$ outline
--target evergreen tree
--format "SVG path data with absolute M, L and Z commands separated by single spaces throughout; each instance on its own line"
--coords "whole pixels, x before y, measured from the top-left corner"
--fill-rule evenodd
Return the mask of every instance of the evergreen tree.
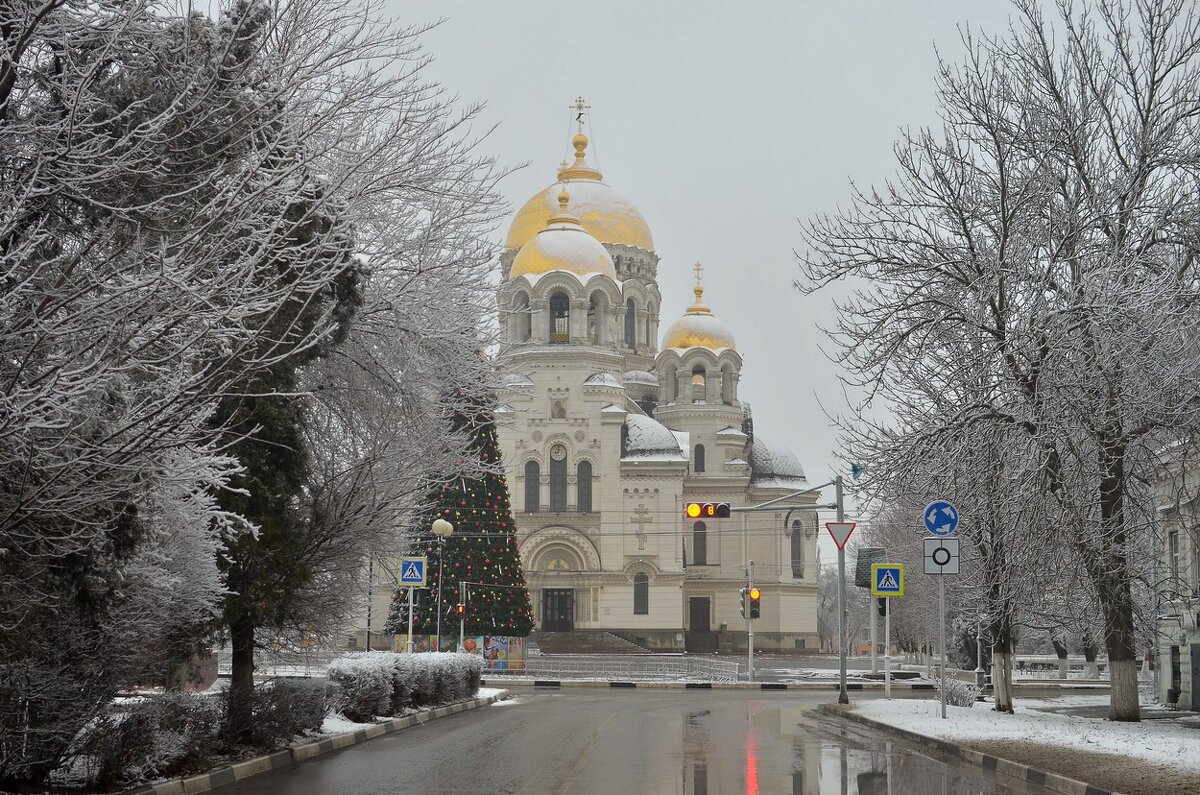
M 515 538 L 516 533 L 506 481 L 502 471 L 494 415 L 490 410 L 480 410 L 477 401 L 473 412 L 456 411 L 451 420 L 454 430 L 470 434 L 470 450 L 478 456 L 484 472 L 477 477 L 461 475 L 445 479 L 431 491 L 428 508 L 418 522 L 417 554 L 427 556 L 427 596 L 418 599 L 414 617 L 414 633 L 431 635 L 437 632 L 437 599 L 439 576 L 444 576 L 442 631 L 444 636 L 458 637 L 459 619 L 453 608 L 462 601 L 465 605 L 465 630 L 467 635 L 527 636 L 533 628 L 532 609 Z M 389 614 L 388 629 L 396 634 L 407 632 L 407 589 L 397 587 Z M 441 543 L 428 529 L 438 517 L 454 525 L 454 533 L 444 544 L 444 570 L 439 574 Z M 460 590 L 462 581 L 468 583 L 465 601 Z

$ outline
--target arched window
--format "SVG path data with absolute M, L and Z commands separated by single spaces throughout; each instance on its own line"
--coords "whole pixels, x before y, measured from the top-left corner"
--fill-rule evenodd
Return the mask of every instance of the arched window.
M 569 342 L 570 338 L 569 317 L 570 313 L 570 299 L 566 293 L 560 291 L 552 294 L 549 299 L 549 313 L 550 321 L 549 342 L 555 344 L 561 344 Z
M 577 466 L 577 508 L 579 512 L 592 513 L 592 464 L 587 461 L 580 461 Z
M 694 522 L 693 531 L 693 559 L 692 563 L 695 565 L 707 565 L 707 550 L 706 525 L 703 521 Z
M 566 510 L 566 488 L 567 472 L 566 449 L 563 445 L 554 445 L 550 451 L 549 485 L 550 489 L 550 511 L 555 512 L 561 512 Z
M 517 294 L 513 302 L 513 319 L 512 324 L 513 334 L 512 341 L 516 343 L 528 342 L 531 337 L 532 321 L 528 296 L 523 292 Z
M 537 512 L 539 507 L 540 479 L 540 468 L 538 462 L 530 460 L 525 464 L 525 512 L 530 513 Z
M 692 388 L 692 403 L 706 402 L 706 371 L 703 365 L 698 364 L 693 367 L 691 380 Z
M 634 607 L 633 611 L 635 615 L 644 615 L 649 613 L 649 595 L 648 591 L 649 581 L 648 575 L 643 573 L 639 573 L 634 575 L 633 584 L 633 599 Z
M 632 349 L 636 347 L 636 303 L 631 297 L 626 304 L 626 309 L 624 327 L 625 346 Z
M 628 452 L 628 427 L 626 423 L 621 426 L 620 437 L 620 452 L 622 457 L 626 456 Z
M 804 577 L 804 534 L 801 521 L 797 520 L 792 522 L 791 535 L 791 566 L 793 578 L 799 579 Z
M 694 449 L 694 455 L 693 459 L 694 467 L 694 472 L 698 474 L 705 472 L 705 450 L 703 445 L 697 444 Z

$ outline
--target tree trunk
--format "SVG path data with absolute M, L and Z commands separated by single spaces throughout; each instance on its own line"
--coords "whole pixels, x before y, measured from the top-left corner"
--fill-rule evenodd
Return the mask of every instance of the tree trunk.
M 249 745 L 253 735 L 254 661 L 254 624 L 244 620 L 231 625 L 231 641 L 232 655 L 231 678 L 228 694 L 228 723 L 229 741 L 231 745 Z
M 1085 679 L 1099 679 L 1099 670 L 1097 662 L 1097 645 L 1095 640 L 1090 632 L 1085 632 L 1083 636 L 1083 649 L 1086 663 L 1084 673 Z
M 1132 596 L 1127 583 L 1115 583 L 1109 590 L 1118 592 L 1101 598 L 1101 604 L 1106 616 L 1106 646 L 1109 661 L 1110 701 L 1109 719 L 1115 721 L 1140 721 L 1140 713 L 1136 648 L 1137 640 L 1133 619 Z
M 1002 612 L 997 619 L 991 622 L 989 629 L 993 640 L 992 655 L 992 678 L 994 694 L 994 710 L 1000 712 L 1013 713 L 1012 671 L 1014 662 L 1015 640 L 1012 624 Z
M 1055 650 L 1058 660 L 1059 673 L 1058 678 L 1064 680 L 1068 678 L 1068 651 L 1067 647 L 1063 641 L 1057 638 L 1052 638 L 1051 641 Z

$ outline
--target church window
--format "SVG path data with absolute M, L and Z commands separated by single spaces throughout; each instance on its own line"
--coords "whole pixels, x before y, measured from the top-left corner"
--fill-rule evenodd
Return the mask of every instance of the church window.
M 705 450 L 703 445 L 698 444 L 695 446 L 693 459 L 694 469 L 694 473 L 699 474 L 705 472 Z
M 697 365 L 693 367 L 691 380 L 692 388 L 692 403 L 705 402 L 706 398 L 706 371 L 703 365 Z
M 632 298 L 627 301 L 624 325 L 625 346 L 632 349 L 636 347 L 636 303 Z
M 693 531 L 693 559 L 692 563 L 696 565 L 707 565 L 707 531 L 705 522 L 694 522 Z
M 561 512 L 566 510 L 566 485 L 567 475 L 566 448 L 562 445 L 554 445 L 550 451 L 550 468 L 549 472 L 550 488 L 550 511 L 555 512 Z
M 532 513 L 537 512 L 539 507 L 540 477 L 540 469 L 539 464 L 535 461 L 528 461 L 525 466 L 525 512 Z
M 633 599 L 634 607 L 633 611 L 635 615 L 645 615 L 649 613 L 649 576 L 643 573 L 639 573 L 634 575 L 633 584 Z
M 513 342 L 520 343 L 528 342 L 531 337 L 532 323 L 528 296 L 524 292 L 516 294 L 513 304 Z
M 804 535 L 801 522 L 798 519 L 792 522 L 791 535 L 791 566 L 793 578 L 802 579 L 804 576 Z
M 620 450 L 622 458 L 626 456 L 628 451 L 628 426 L 624 423 L 621 427 L 620 438 Z
M 569 322 L 570 310 L 570 300 L 566 293 L 560 291 L 552 294 L 549 299 L 550 330 L 549 341 L 554 344 L 561 344 L 569 342 L 570 336 Z
M 579 512 L 592 513 L 592 464 L 587 461 L 580 461 L 577 466 L 577 508 Z

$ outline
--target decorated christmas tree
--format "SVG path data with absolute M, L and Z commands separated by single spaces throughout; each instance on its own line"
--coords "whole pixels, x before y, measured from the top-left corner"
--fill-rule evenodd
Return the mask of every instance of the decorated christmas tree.
M 434 634 L 437 630 L 437 600 L 439 576 L 444 576 L 442 596 L 442 636 L 458 638 L 460 618 L 454 607 L 463 603 L 466 636 L 527 636 L 533 628 L 532 608 L 516 543 L 516 529 L 504 476 L 493 414 L 473 406 L 474 411 L 456 413 L 452 419 L 454 426 L 470 435 L 470 449 L 488 470 L 479 477 L 455 476 L 434 488 L 429 499 L 430 508 L 421 516 L 414 534 L 419 540 L 414 554 L 427 556 L 427 593 L 418 591 L 413 630 L 417 634 Z M 397 587 L 389 613 L 388 630 L 401 635 L 407 631 L 407 589 Z M 444 561 L 440 560 L 441 542 L 429 529 L 438 517 L 453 524 L 453 534 L 444 543 Z

